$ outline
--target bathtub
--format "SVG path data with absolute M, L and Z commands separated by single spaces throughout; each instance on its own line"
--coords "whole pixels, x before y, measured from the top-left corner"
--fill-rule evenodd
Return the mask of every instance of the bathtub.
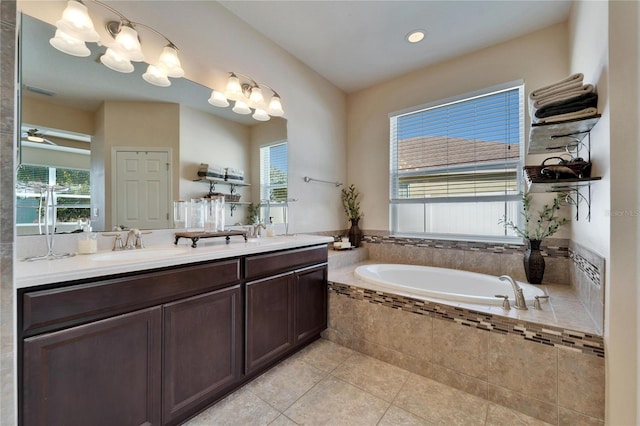
M 510 300 L 513 304 L 515 297 L 511 284 L 507 281 L 501 281 L 498 277 L 484 274 L 436 267 L 396 264 L 370 264 L 357 267 L 354 272 L 357 278 L 373 285 L 371 289 L 384 292 L 468 303 L 490 305 L 501 305 L 503 299 L 494 297 L 496 295 L 508 295 Z M 545 294 L 541 288 L 527 283 L 518 282 L 523 291 L 528 306 L 532 306 L 535 296 L 541 296 Z

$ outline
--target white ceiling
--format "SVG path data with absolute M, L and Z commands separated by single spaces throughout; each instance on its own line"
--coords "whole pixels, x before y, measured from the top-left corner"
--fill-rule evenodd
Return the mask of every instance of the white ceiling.
M 223 6 L 347 93 L 366 88 L 417 69 L 499 43 L 566 20 L 573 2 L 564 0 L 434 1 L 263 1 L 219 1 Z M 413 29 L 426 29 L 427 36 L 421 43 L 411 44 L 405 41 L 405 36 Z

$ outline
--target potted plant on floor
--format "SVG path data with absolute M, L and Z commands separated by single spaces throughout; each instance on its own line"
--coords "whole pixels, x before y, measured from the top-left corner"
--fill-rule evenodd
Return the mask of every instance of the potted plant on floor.
M 343 207 L 351 223 L 351 226 L 348 233 L 349 241 L 353 247 L 359 247 L 363 234 L 358 225 L 360 220 L 363 216 L 360 210 L 360 203 L 358 200 L 359 192 L 355 186 L 352 183 L 348 188 L 344 188 L 341 190 Z
M 554 199 L 552 205 L 546 204 L 536 212 L 535 218 L 531 211 L 531 203 L 532 199 L 530 194 L 523 195 L 523 210 L 522 214 L 523 222 L 523 230 L 511 220 L 507 220 L 504 216 L 499 220 L 505 227 L 511 229 L 519 236 L 526 240 L 527 244 L 523 260 L 525 272 L 528 282 L 534 284 L 541 284 L 546 264 L 540 251 L 540 247 L 542 240 L 555 234 L 561 226 L 567 223 L 568 219 L 558 217 L 557 213 L 560 208 L 560 204 L 562 200 L 562 195 L 558 194 Z

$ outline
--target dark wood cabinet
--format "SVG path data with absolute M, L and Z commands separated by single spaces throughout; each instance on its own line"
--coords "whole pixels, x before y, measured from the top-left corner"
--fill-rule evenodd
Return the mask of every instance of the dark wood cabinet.
M 245 326 L 246 344 L 246 366 L 247 374 L 253 373 L 268 365 L 296 347 L 317 338 L 327 325 L 327 264 L 322 264 L 300 269 L 274 277 L 248 282 L 246 286 L 246 301 L 247 317 Z
M 294 331 L 296 342 L 302 342 L 314 338 L 327 328 L 327 267 L 325 263 L 324 265 L 312 267 L 301 270 L 295 271 L 294 294 Z
M 19 425 L 83 425 L 178 425 L 277 362 L 318 337 L 327 325 L 327 250 L 325 245 L 306 247 L 169 268 L 67 283 L 19 291 L 19 337 L 22 348 Z
M 294 343 L 292 308 L 293 304 L 293 289 L 294 277 L 293 273 L 287 273 L 270 278 L 249 282 L 246 286 L 246 302 L 247 316 L 245 328 L 246 338 L 246 370 L 249 375 L 273 361 L 288 351 Z
M 24 406 L 23 425 L 63 425 L 68 426 L 105 425 L 160 425 L 161 365 L 161 309 L 156 307 L 26 339 L 24 345 L 22 398 Z
M 163 424 L 174 424 L 185 419 L 198 408 L 202 408 L 214 401 L 238 381 L 242 371 L 242 305 L 240 284 L 230 288 L 212 292 L 165 305 L 163 309 L 163 345 L 164 349 L 163 388 Z

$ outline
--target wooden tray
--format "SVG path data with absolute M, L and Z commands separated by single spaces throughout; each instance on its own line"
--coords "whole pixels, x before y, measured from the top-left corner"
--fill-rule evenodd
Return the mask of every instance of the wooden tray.
M 206 238 L 225 237 L 226 241 L 226 244 L 229 244 L 230 238 L 232 236 L 243 236 L 246 243 L 247 239 L 246 231 L 232 231 L 210 232 L 196 231 L 198 232 L 179 232 L 175 233 L 175 241 L 176 246 L 180 238 L 188 238 L 192 240 L 192 244 L 191 247 L 196 248 L 197 246 L 197 242 L 202 238 Z

